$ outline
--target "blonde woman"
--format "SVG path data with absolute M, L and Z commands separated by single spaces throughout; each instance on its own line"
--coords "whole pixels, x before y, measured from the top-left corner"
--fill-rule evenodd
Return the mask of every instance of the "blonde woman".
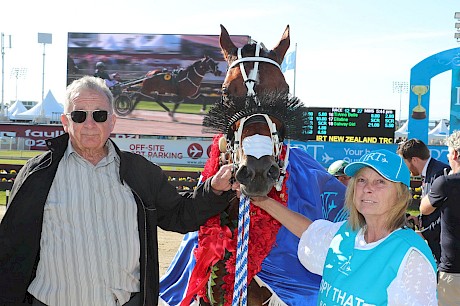
M 320 285 L 318 305 L 437 305 L 436 284 L 436 266 L 431 251 L 424 240 L 412 230 L 406 227 L 406 211 L 411 197 L 409 189 L 410 183 L 410 172 L 401 157 L 387 150 L 377 150 L 364 155 L 359 160 L 348 165 L 344 173 L 352 177 L 347 188 L 346 205 L 349 211 L 349 217 L 347 221 L 335 223 L 325 220 L 317 220 L 313 222 L 304 216 L 291 211 L 271 198 L 261 198 L 253 199 L 253 203 L 269 213 L 300 239 L 298 250 L 298 258 L 308 270 L 323 277 Z

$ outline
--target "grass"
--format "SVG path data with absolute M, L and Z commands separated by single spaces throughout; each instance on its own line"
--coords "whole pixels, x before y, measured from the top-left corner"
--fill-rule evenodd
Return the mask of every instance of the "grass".
M 6 191 L 0 191 L 0 205 L 6 205 Z
M 21 165 L 25 164 L 26 161 L 31 158 L 42 153 L 42 151 L 30 150 L 18 151 L 20 150 L 0 150 L 0 164 L 17 164 Z

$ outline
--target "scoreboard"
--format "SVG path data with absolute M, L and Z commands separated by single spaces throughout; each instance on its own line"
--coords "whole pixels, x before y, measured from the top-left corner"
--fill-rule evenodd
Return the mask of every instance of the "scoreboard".
M 395 122 L 395 110 L 364 108 L 335 108 L 313 107 L 306 107 L 307 124 L 304 131 L 308 136 L 308 140 L 333 142 L 376 143 L 386 144 L 394 142 Z

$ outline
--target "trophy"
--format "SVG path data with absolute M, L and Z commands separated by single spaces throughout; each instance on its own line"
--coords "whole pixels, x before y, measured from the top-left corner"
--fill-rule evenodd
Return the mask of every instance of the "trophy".
M 426 117 L 426 110 L 421 104 L 421 97 L 428 92 L 429 88 L 429 86 L 421 85 L 415 85 L 411 87 L 412 92 L 418 96 L 418 105 L 413 108 L 411 117 L 415 119 L 425 119 Z

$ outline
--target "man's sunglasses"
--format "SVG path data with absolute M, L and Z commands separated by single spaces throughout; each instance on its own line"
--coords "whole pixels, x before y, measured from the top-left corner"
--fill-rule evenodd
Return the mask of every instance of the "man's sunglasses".
M 82 123 L 86 121 L 87 115 L 89 113 L 91 113 L 94 121 L 100 123 L 106 122 L 108 115 L 108 111 L 104 110 L 98 110 L 88 111 L 80 110 L 76 110 L 69 113 L 65 113 L 65 115 L 69 115 L 73 122 L 78 123 Z

